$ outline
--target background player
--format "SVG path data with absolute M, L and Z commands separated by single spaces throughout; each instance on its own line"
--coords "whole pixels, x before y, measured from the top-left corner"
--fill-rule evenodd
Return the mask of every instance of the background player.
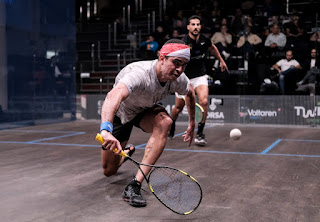
M 211 43 L 210 39 L 201 34 L 200 35 L 201 27 L 201 20 L 199 16 L 194 15 L 189 18 L 187 28 L 189 32 L 187 36 L 182 39 L 190 48 L 191 52 L 191 58 L 185 71 L 186 75 L 190 78 L 191 83 L 197 95 L 199 100 L 199 104 L 203 107 L 204 111 L 204 117 L 202 121 L 198 125 L 198 130 L 197 135 L 195 139 L 195 144 L 202 146 L 206 145 L 205 136 L 203 132 L 207 115 L 208 109 L 208 97 L 209 93 L 208 82 L 208 77 L 206 73 L 205 59 L 208 49 L 220 62 L 220 67 L 222 71 L 228 70 L 228 69 L 216 46 Z M 173 121 L 169 135 L 170 139 L 174 136 L 175 128 L 175 122 L 179 114 L 183 109 L 185 103 L 181 96 L 176 94 L 175 105 L 171 112 L 171 117 Z

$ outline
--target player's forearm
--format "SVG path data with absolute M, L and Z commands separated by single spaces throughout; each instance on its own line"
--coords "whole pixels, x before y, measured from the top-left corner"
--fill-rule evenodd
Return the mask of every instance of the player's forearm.
M 211 51 L 214 56 L 220 61 L 223 61 L 223 59 L 220 54 L 218 49 L 217 48 L 213 43 L 212 46 L 212 50 Z
M 189 124 L 192 123 L 194 124 L 195 122 L 195 93 L 193 88 L 190 84 L 190 89 L 188 93 L 185 97 L 186 104 L 189 116 Z
M 104 121 L 111 122 L 112 124 L 114 116 L 120 105 L 120 102 L 122 101 L 112 99 L 111 101 L 111 95 L 108 94 L 103 104 L 101 112 L 101 122 L 106 122 Z
M 125 85 L 123 84 L 119 84 L 116 88 L 112 89 L 107 95 L 102 107 L 101 112 L 101 121 L 103 122 L 107 121 L 112 123 L 116 112 L 119 108 L 120 104 L 129 94 L 129 93 Z

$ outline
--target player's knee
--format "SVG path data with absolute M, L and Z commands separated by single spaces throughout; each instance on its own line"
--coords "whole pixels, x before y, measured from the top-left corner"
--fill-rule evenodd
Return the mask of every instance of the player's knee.
M 113 169 L 105 168 L 104 167 L 103 172 L 106 177 L 109 177 L 115 175 L 117 173 L 117 169 Z
M 204 98 L 203 100 L 202 98 L 200 102 L 199 100 L 199 102 L 202 107 L 207 107 L 208 105 L 208 98 Z
M 160 121 L 158 122 L 158 126 L 162 128 L 162 129 L 169 130 L 171 127 L 173 121 L 172 120 L 169 116 L 165 115 L 166 116 L 162 116 Z

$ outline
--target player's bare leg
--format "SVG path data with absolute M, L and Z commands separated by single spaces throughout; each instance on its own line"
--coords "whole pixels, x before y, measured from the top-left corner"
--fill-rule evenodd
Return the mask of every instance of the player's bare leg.
M 160 156 L 164 148 L 167 141 L 167 135 L 171 125 L 172 121 L 170 117 L 164 109 L 163 107 L 156 107 L 154 110 L 146 114 L 140 122 L 140 126 L 144 131 L 148 133 L 152 133 L 151 137 L 150 137 L 146 146 L 144 156 L 142 160 L 142 163 L 154 165 L 157 160 Z M 129 183 L 125 189 L 122 195 L 123 199 L 129 202 L 129 204 L 135 207 L 143 207 L 147 205 L 146 200 L 142 197 L 141 192 L 141 184 L 144 178 L 139 169 L 134 180 Z M 146 166 L 140 166 L 146 176 L 150 172 L 151 168 Z
M 114 155 L 114 153 L 112 151 L 108 150 L 101 150 L 101 158 L 103 171 L 104 175 L 109 177 L 117 173 L 118 168 L 120 167 L 123 162 L 125 157 L 120 156 L 118 155 Z M 121 143 L 121 146 L 124 147 L 126 146 L 127 142 L 126 140 L 125 142 Z M 129 153 L 129 150 L 127 150 L 123 151 L 127 154 Z
M 171 126 L 172 122 L 170 117 L 165 110 L 161 107 L 156 107 L 154 112 L 148 114 L 141 120 L 140 125 L 147 133 L 152 133 L 150 137 L 146 146 L 144 156 L 142 160 L 142 163 L 154 165 L 155 163 L 162 153 L 166 144 L 168 132 Z M 139 170 L 135 178 L 139 181 L 142 182 L 144 178 Z M 149 173 L 151 167 L 141 166 L 142 169 L 146 175 Z
M 209 90 L 207 85 L 200 85 L 195 88 L 195 91 L 197 95 L 199 100 L 199 104 L 203 107 L 204 111 L 204 117 L 201 123 L 198 124 L 198 130 L 197 135 L 195 139 L 195 143 L 198 145 L 203 146 L 207 144 L 206 139 L 205 141 L 205 136 L 203 132 L 204 127 L 207 116 L 208 110 L 208 100 Z
M 169 134 L 169 138 L 173 138 L 174 137 L 175 127 L 175 122 L 178 117 L 179 113 L 181 113 L 185 105 L 185 101 L 183 99 L 179 98 L 176 95 L 175 97 L 175 105 L 173 109 L 171 111 L 171 117 L 173 121 Z

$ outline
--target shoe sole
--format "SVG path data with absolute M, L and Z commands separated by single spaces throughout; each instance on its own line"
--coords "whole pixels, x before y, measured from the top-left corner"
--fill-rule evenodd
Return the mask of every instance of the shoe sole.
M 207 144 L 205 143 L 194 143 L 198 146 L 201 146 L 203 147 Z
M 206 142 L 205 142 L 195 141 L 195 144 L 199 146 L 204 146 L 208 143 Z
M 144 203 L 146 204 L 140 204 L 131 202 L 130 199 L 131 198 L 129 198 L 124 195 L 122 195 L 122 197 L 124 201 L 130 203 L 128 204 L 134 207 L 144 207 L 148 204 Z

